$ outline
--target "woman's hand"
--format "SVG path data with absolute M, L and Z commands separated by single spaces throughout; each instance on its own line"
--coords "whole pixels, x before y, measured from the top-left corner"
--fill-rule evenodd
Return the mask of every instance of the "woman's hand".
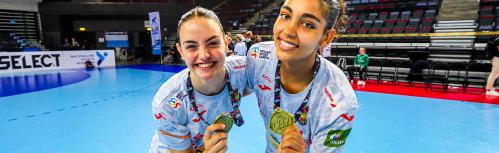
M 296 126 L 294 125 L 289 127 L 284 131 L 281 143 L 280 144 L 277 149 L 277 152 L 280 153 L 305 153 L 306 151 L 306 145 L 300 132 Z
M 227 143 L 228 133 L 222 132 L 215 132 L 218 131 L 223 131 L 226 125 L 222 124 L 212 124 L 206 128 L 205 133 L 203 137 L 203 141 L 205 149 L 204 153 L 225 153 L 227 150 Z

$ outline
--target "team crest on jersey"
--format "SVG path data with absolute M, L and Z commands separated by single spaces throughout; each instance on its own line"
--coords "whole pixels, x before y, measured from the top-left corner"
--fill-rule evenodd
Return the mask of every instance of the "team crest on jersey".
M 351 127 L 350 129 L 344 130 L 330 130 L 327 135 L 325 142 L 324 140 L 324 145 L 328 147 L 339 147 L 345 144 L 346 139 L 348 136 L 351 130 Z
M 180 106 L 180 100 L 179 99 L 175 97 L 171 97 L 169 101 L 168 100 L 168 105 L 173 108 L 176 109 Z
M 270 51 L 261 50 L 259 53 L 259 58 L 264 59 L 268 59 L 266 60 L 270 59 Z

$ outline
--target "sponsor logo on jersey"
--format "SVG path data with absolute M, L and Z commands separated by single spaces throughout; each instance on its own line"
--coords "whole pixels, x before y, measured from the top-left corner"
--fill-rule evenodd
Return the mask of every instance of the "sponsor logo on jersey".
M 351 127 L 350 129 L 344 130 L 330 130 L 328 133 L 326 138 L 324 142 L 324 145 L 328 147 L 339 147 L 345 144 L 345 142 L 351 130 Z
M 243 69 L 247 66 L 245 65 L 238 65 L 233 67 L 234 70 Z
M 324 88 L 323 93 L 324 91 L 324 95 L 325 93 L 327 97 L 328 97 L 330 106 L 334 108 L 335 106 L 336 108 L 336 104 L 334 104 L 334 98 L 330 91 L 326 88 Z
M 162 114 L 160 113 L 156 114 L 154 114 L 156 120 L 158 120 L 164 118 Z
M 267 90 L 271 90 L 271 88 L 270 87 L 265 85 L 260 84 L 257 86 L 261 89 L 260 90 L 264 91 Z
M 272 82 L 270 78 L 267 74 L 263 74 L 262 77 L 263 79 L 269 83 L 273 83 Z
M 176 109 L 180 106 L 180 100 L 175 97 L 171 97 L 169 101 L 168 100 L 168 105 L 173 108 Z
M 341 117 L 349 121 L 352 121 L 354 119 L 354 115 L 349 116 L 346 114 L 342 114 Z
M 266 60 L 270 59 L 270 51 L 261 50 L 259 53 L 259 58 L 264 59 L 268 59 Z

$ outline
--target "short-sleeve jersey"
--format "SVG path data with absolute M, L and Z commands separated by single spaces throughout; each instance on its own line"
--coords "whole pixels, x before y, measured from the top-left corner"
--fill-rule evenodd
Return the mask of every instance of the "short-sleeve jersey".
M 152 104 L 152 110 L 157 123 L 157 127 L 151 143 L 150 153 L 162 153 L 169 152 L 169 149 L 180 150 L 184 150 L 191 147 L 195 150 L 203 150 L 204 146 L 202 140 L 205 130 L 209 125 L 203 122 L 191 105 L 188 95 L 186 82 L 189 70 L 186 69 L 173 76 L 161 86 L 154 97 Z M 217 116 L 224 112 L 229 112 L 233 111 L 231 100 L 227 85 L 221 93 L 213 96 L 207 96 L 194 91 L 194 95 L 198 110 L 207 123 L 212 124 Z M 225 67 L 228 71 L 233 90 L 237 90 L 242 96 L 244 90 L 246 81 L 245 68 L 246 66 L 245 57 L 226 57 Z
M 286 93 L 281 86 L 281 109 L 293 114 L 298 110 L 310 88 L 312 89 L 310 98 L 309 107 L 306 124 L 302 126 L 299 122 L 294 123 L 299 129 L 307 146 L 307 152 L 321 153 L 342 152 L 347 137 L 351 130 L 355 112 L 358 106 L 356 97 L 354 92 L 346 77 L 339 68 L 324 58 L 320 56 L 320 68 L 317 74 L 310 84 L 301 93 L 293 94 Z M 274 109 L 274 86 L 275 74 L 278 60 L 275 53 L 273 42 L 264 42 L 253 45 L 250 49 L 247 58 L 247 66 L 248 88 L 255 90 L 261 115 L 264 120 L 266 127 L 267 152 L 276 152 L 276 148 L 282 139 L 282 135 L 272 132 L 269 127 L 269 121 Z

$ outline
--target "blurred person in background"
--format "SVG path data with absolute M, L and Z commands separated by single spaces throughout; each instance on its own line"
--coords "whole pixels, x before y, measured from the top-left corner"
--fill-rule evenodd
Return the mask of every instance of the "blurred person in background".
M 237 34 L 236 37 L 236 41 L 234 49 L 234 53 L 235 51 L 236 55 L 241 56 L 246 56 L 247 50 L 248 49 L 245 42 L 243 40 L 245 39 L 243 35 L 241 34 Z

